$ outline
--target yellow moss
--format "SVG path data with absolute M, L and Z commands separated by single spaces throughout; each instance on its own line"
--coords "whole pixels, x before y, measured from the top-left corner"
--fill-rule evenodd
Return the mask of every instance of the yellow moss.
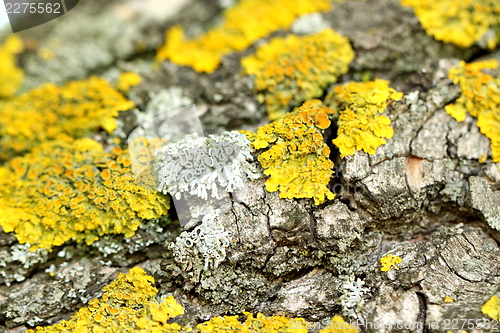
M 402 260 L 401 258 L 397 256 L 393 256 L 390 254 L 387 255 L 379 259 L 382 266 L 381 269 L 381 271 L 386 272 L 390 270 L 390 268 L 399 269 L 396 265 L 402 262 Z
M 190 328 L 185 328 L 175 323 L 166 322 L 171 318 L 184 314 L 184 309 L 171 295 L 160 302 L 155 299 L 158 290 L 153 286 L 154 278 L 146 275 L 143 269 L 134 266 L 128 274 L 120 273 L 117 279 L 103 289 L 103 294 L 100 298 L 90 301 L 87 307 L 81 309 L 69 320 L 47 327 L 38 327 L 34 330 L 28 330 L 27 333 L 48 333 L 111 332 L 115 333 L 138 332 L 154 332 L 158 333 L 181 332 L 190 332 Z
M 337 315 L 332 318 L 332 320 L 331 324 L 324 329 L 320 330 L 319 333 L 358 333 L 358 330 L 354 327 L 350 326 L 348 323 L 343 320 L 343 318 Z
M 454 302 L 454 298 L 453 300 L 451 297 L 447 295 L 444 300 L 445 303 L 450 303 Z
M 452 43 L 460 47 L 469 47 L 484 37 L 487 32 L 491 29 L 496 30 L 500 29 L 500 2 L 497 0 L 442 0 L 438 1 L 430 0 L 401 0 L 402 4 L 412 7 L 422 26 L 426 31 L 430 35 L 437 39 L 448 43 Z M 487 40 L 487 45 L 491 50 L 497 45 L 499 36 L 495 37 L 493 33 Z
M 331 6 L 331 0 L 241 0 L 233 7 L 224 12 L 223 22 L 218 26 L 198 37 L 191 40 L 185 40 L 182 27 L 177 25 L 166 32 L 166 44 L 158 50 L 156 58 L 157 63 L 167 59 L 179 65 L 192 67 L 195 71 L 211 73 L 218 67 L 223 56 L 231 52 L 244 50 L 259 39 L 267 36 L 271 33 L 280 29 L 288 29 L 297 17 L 303 14 L 329 10 Z
M 385 138 L 390 139 L 393 135 L 393 130 L 390 126 L 391 120 L 385 116 L 379 115 L 387 108 L 387 103 L 391 100 L 399 100 L 404 95 L 389 87 L 389 81 L 376 79 L 375 81 L 361 83 L 357 82 L 353 82 L 335 87 L 332 94 L 327 96 L 327 100 L 332 103 L 332 107 L 339 113 L 338 126 L 338 133 L 337 138 L 332 141 L 339 149 L 342 158 L 348 155 L 353 155 L 355 151 L 362 150 L 369 154 L 374 154 L 379 146 L 386 143 Z
M 270 192 L 280 191 L 280 198 L 313 198 L 317 205 L 328 199 L 334 199 L 334 194 L 326 188 L 333 173 L 333 163 L 329 158 L 330 150 L 323 140 L 323 130 L 330 126 L 330 121 L 327 116 L 334 111 L 324 106 L 317 99 L 305 103 L 297 110 L 270 124 L 260 127 L 256 134 L 246 133 L 254 149 L 267 149 L 259 155 L 258 159 L 264 169 L 264 173 L 269 176 L 266 182 L 266 189 Z
M 259 312 L 255 318 L 251 313 L 245 312 L 246 320 L 242 324 L 238 319 L 238 316 L 215 317 L 208 321 L 196 326 L 201 333 L 236 333 L 243 332 L 266 333 L 307 333 L 306 324 L 307 324 L 303 318 L 287 318 L 283 316 L 275 316 L 267 317 Z
M 24 44 L 21 38 L 16 35 L 9 35 L 0 46 L 0 98 L 8 98 L 13 96 L 22 85 L 24 76 L 24 72 L 17 65 L 16 55 L 20 53 L 24 50 Z
M 68 137 L 78 138 L 84 136 L 88 133 L 101 127 L 110 133 L 117 127 L 115 119 L 119 112 L 133 107 L 133 103 L 127 100 L 117 91 L 110 86 L 108 82 L 101 78 L 95 76 L 81 81 L 73 81 L 62 87 L 49 83 L 9 100 L 0 103 L 0 160 L 6 160 L 14 156 L 29 150 L 43 142 Z
M 142 188 L 136 185 L 130 169 L 131 164 L 127 152 L 117 148 L 106 154 L 99 143 L 89 139 L 80 139 L 75 141 L 57 141 L 44 143 L 26 155 L 12 159 L 0 171 L 0 175 L 4 175 L 0 181 L 0 224 L 5 232 L 13 232 L 20 243 L 31 243 L 32 249 L 58 246 L 71 239 L 91 244 L 100 236 L 111 233 L 120 233 L 128 237 L 133 235 L 141 223 L 142 219 L 152 219 L 166 214 L 169 207 L 168 199 L 155 191 Z
M 482 133 L 490 139 L 493 162 L 500 162 L 500 75 L 494 76 L 483 72 L 483 70 L 493 70 L 498 68 L 498 62 L 494 60 L 485 61 L 467 64 L 461 61 L 458 67 L 452 68 L 448 74 L 455 84 L 459 84 L 461 91 L 461 95 L 454 104 L 447 105 L 444 110 L 459 122 L 463 121 L 468 113 L 472 116 L 477 118 L 477 125 Z M 485 161 L 486 157 L 481 160 Z
M 267 111 L 270 119 L 278 119 L 291 108 L 298 106 L 304 101 L 322 96 L 325 88 L 330 84 L 337 81 L 338 76 L 347 72 L 349 64 L 354 58 L 354 53 L 347 38 L 338 34 L 331 29 L 326 29 L 314 35 L 301 37 L 294 35 L 290 35 L 285 38 L 278 37 L 273 39 L 267 44 L 259 48 L 256 53 L 242 60 L 242 65 L 246 73 L 255 75 L 256 91 L 260 92 L 258 98 L 266 104 Z
M 482 309 L 482 313 L 489 316 L 491 318 L 496 320 L 500 320 L 500 299 L 498 296 L 494 295 L 483 305 Z
M 128 93 L 128 92 L 131 88 L 136 86 L 140 84 L 142 81 L 142 77 L 137 74 L 133 72 L 125 72 L 120 75 L 116 85 L 117 89 L 123 93 Z

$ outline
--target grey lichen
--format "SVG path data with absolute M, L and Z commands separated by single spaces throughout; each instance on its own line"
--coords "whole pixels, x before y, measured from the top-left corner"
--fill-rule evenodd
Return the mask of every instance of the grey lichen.
M 233 192 L 242 187 L 246 178 L 257 179 L 262 176 L 254 164 L 248 163 L 253 160 L 250 148 L 250 143 L 244 134 L 236 132 L 226 132 L 218 136 L 212 135 L 207 138 L 189 134 L 183 141 L 166 145 L 155 152 L 159 160 L 157 165 L 159 177 L 159 191 L 170 194 L 178 200 L 184 192 L 206 199 L 210 196 L 220 200 L 229 192 Z
M 170 243 L 169 248 L 172 252 L 175 260 L 181 267 L 186 272 L 192 277 L 191 281 L 199 281 L 201 272 L 217 269 L 219 265 L 226 257 L 226 253 L 231 241 L 230 239 L 231 235 L 222 225 L 218 224 L 216 218 L 221 212 L 216 210 L 203 218 L 202 223 L 191 231 L 182 233 L 174 242 Z

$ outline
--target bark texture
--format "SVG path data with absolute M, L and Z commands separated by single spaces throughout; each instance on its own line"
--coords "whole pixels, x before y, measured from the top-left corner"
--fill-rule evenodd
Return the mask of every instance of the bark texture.
M 427 35 L 410 9 L 401 6 L 396 0 L 364 1 L 351 0 L 334 5 L 333 11 L 320 15 L 325 23 L 349 38 L 356 53 L 350 72 L 340 78 L 340 82 L 359 78 L 365 73 L 392 80 L 394 87 L 406 94 L 401 101 L 392 103 L 385 112 L 392 122 L 395 135 L 372 156 L 360 151 L 343 159 L 333 152 L 336 173 L 329 186 L 338 197 L 316 207 L 311 200 L 287 200 L 266 191 L 263 179 L 248 182 L 244 188 L 233 193 L 230 210 L 219 214 L 215 213 L 183 229 L 175 221 L 175 215 L 144 224 L 134 237 L 106 236 L 91 246 L 68 244 L 49 252 L 39 250 L 33 255 L 18 245 L 12 235 L 0 232 L 0 332 L 20 332 L 32 326 L 52 324 L 70 317 L 75 311 L 100 294 L 103 287 L 128 268 L 139 265 L 155 278 L 160 295 L 172 295 L 187 309 L 181 323 L 194 323 L 222 314 L 238 314 L 245 311 L 303 317 L 315 323 L 339 313 L 347 319 L 358 320 L 360 332 L 441 332 L 447 329 L 445 319 L 487 319 L 481 312 L 482 305 L 500 290 L 500 198 L 498 165 L 491 162 L 478 163 L 480 157 L 491 154 L 488 139 L 479 131 L 472 116 L 460 123 L 450 117 L 443 108 L 459 96 L 461 90 L 447 78 L 447 71 L 461 59 L 471 59 L 481 52 L 475 47 L 464 50 L 437 41 Z M 25 90 L 46 81 L 61 83 L 67 80 L 97 74 L 114 80 L 121 70 L 137 71 L 143 78 L 143 83 L 132 90 L 131 95 L 138 109 L 121 114 L 119 136 L 125 138 L 140 122 L 145 111 L 153 114 L 194 103 L 203 114 L 201 120 L 207 134 L 237 129 L 253 129 L 266 122 L 264 106 L 257 102 L 251 77 L 241 75 L 240 59 L 254 51 L 254 46 L 245 52 L 226 56 L 213 74 L 202 74 L 166 61 L 156 71 L 150 68 L 155 49 L 163 42 L 163 30 L 180 21 L 191 35 L 201 32 L 220 18 L 222 4 L 214 0 L 197 1 L 170 18 L 153 19 L 152 13 L 133 6 L 134 1 L 109 1 L 104 5 L 99 1 L 86 0 L 64 17 L 47 24 L 34 35 L 23 33 L 38 43 L 21 58 L 27 77 Z M 56 40 L 63 45 L 52 60 L 43 62 L 36 55 L 37 49 Z M 381 271 L 380 258 L 388 253 L 402 258 L 397 270 Z M 368 327 L 368 323 L 413 323 L 406 329 Z M 103 142 L 111 139 L 100 132 L 94 136 Z M 448 295 L 454 302 L 443 302 Z

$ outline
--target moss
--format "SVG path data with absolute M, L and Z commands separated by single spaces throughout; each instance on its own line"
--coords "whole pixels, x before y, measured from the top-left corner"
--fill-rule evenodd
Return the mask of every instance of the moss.
M 17 66 L 17 62 L 16 55 L 20 53 L 24 50 L 24 42 L 16 35 L 9 35 L 0 46 L 0 98 L 8 98 L 13 96 L 21 86 L 23 82 L 24 74 L 23 70 Z
M 125 72 L 120 74 L 120 76 L 117 82 L 116 86 L 119 91 L 123 93 L 128 93 L 128 92 L 131 88 L 136 86 L 140 84 L 142 80 L 141 76 L 136 73 L 132 72 Z
M 71 137 L 75 138 L 82 137 L 94 130 L 102 128 L 111 133 L 117 126 L 115 119 L 119 111 L 127 110 L 135 106 L 132 102 L 127 100 L 117 91 L 110 86 L 108 82 L 101 78 L 93 76 L 85 80 L 71 82 L 62 87 L 49 83 L 43 85 L 17 97 L 0 103 L 0 160 L 6 160 L 16 155 L 26 152 L 45 141 Z
M 155 298 L 158 291 L 153 285 L 155 279 L 147 275 L 143 269 L 134 266 L 128 274 L 120 273 L 117 279 L 103 289 L 103 295 L 99 298 L 89 302 L 88 307 L 80 309 L 70 320 L 60 322 L 52 326 L 44 327 L 38 327 L 34 330 L 28 330 L 27 333 L 51 333 L 90 332 L 97 333 L 112 332 L 116 333 L 133 332 L 173 332 L 192 331 L 175 323 L 169 324 L 168 319 L 184 314 L 184 309 L 171 295 L 159 302 Z
M 169 203 L 167 198 L 153 190 L 148 190 L 136 185 L 131 174 L 128 152 L 115 147 L 110 153 L 105 153 L 99 143 L 89 139 L 46 142 L 24 156 L 14 158 L 0 169 L 0 224 L 5 232 L 13 232 L 20 243 L 31 243 L 32 249 L 58 246 L 71 239 L 91 244 L 100 236 L 110 233 L 120 233 L 128 237 L 133 235 L 141 223 L 142 219 L 154 219 L 167 213 Z
M 442 0 L 438 1 L 426 0 L 401 0 L 402 4 L 413 8 L 422 26 L 428 34 L 439 40 L 465 48 L 471 46 L 485 37 L 487 46 L 491 49 L 495 48 L 499 41 L 500 37 L 500 3 L 496 0 Z M 496 34 L 487 32 L 492 32 L 496 30 Z
M 328 117 L 333 111 L 316 99 L 305 103 L 295 111 L 272 123 L 259 128 L 256 134 L 246 132 L 253 148 L 259 151 L 258 160 L 265 170 L 264 174 L 270 177 L 266 181 L 266 189 L 270 192 L 280 191 L 280 198 L 313 198 L 316 205 L 328 199 L 333 199 L 334 195 L 327 187 L 333 172 L 333 163 L 329 158 L 330 150 L 324 142 L 323 131 L 330 126 L 331 122 Z
M 402 262 L 402 260 L 400 257 L 391 255 L 392 254 L 389 254 L 379 259 L 382 266 L 380 270 L 384 272 L 388 272 L 391 268 L 398 269 L 399 269 L 397 265 L 398 264 Z
M 333 90 L 333 94 L 327 95 L 327 100 L 335 110 L 339 113 L 338 126 L 338 137 L 332 141 L 339 149 L 342 158 L 348 155 L 353 155 L 355 151 L 362 150 L 369 154 L 374 154 L 379 146 L 387 142 L 384 138 L 391 139 L 394 132 L 390 126 L 391 120 L 385 116 L 379 115 L 386 109 L 388 101 L 401 99 L 403 95 L 390 88 L 388 81 L 376 79 L 378 80 L 363 83 L 353 82 L 337 86 Z
M 354 53 L 347 38 L 338 34 L 331 29 L 326 29 L 316 34 L 302 37 L 290 35 L 285 38 L 278 37 L 273 39 L 267 44 L 260 47 L 255 54 L 243 59 L 242 64 L 246 74 L 254 74 L 256 84 L 255 89 L 259 93 L 258 97 L 261 102 L 265 102 L 269 118 L 273 120 L 278 118 L 288 111 L 290 107 L 295 107 L 307 100 L 322 96 L 325 88 L 330 84 L 336 82 L 338 76 L 347 72 L 349 64 L 354 58 Z
M 459 85 L 462 93 L 455 103 L 445 106 L 446 112 L 459 122 L 465 120 L 467 113 L 477 118 L 477 125 L 482 133 L 490 139 L 493 162 L 500 162 L 500 75 L 495 76 L 482 72 L 485 70 L 493 70 L 498 68 L 498 62 L 494 60 L 485 61 L 467 64 L 461 60 L 458 66 L 451 69 L 448 74 L 455 84 Z M 485 158 L 480 159 L 484 162 Z
M 192 67 L 195 71 L 210 73 L 214 71 L 219 65 L 223 56 L 231 52 L 244 50 L 259 39 L 267 36 L 271 33 L 280 29 L 289 29 L 296 18 L 303 14 L 326 10 L 330 9 L 331 1 L 325 0 L 310 1 L 306 0 L 241 0 L 238 4 L 224 12 L 223 22 L 218 26 L 198 37 L 191 40 L 185 40 L 182 27 L 177 25 L 166 32 L 166 44 L 158 50 L 156 58 L 158 62 L 167 59 L 179 65 Z
M 482 312 L 486 315 L 495 320 L 500 320 L 500 299 L 498 296 L 494 295 L 484 304 L 482 308 Z

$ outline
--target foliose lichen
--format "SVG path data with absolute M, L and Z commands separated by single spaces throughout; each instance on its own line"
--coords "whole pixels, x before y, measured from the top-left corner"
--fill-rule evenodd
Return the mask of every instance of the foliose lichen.
M 116 84 L 116 88 L 121 92 L 123 93 L 127 93 L 131 88 L 136 86 L 140 84 L 142 80 L 141 76 L 136 73 L 132 72 L 125 72 L 121 73 Z
M 364 281 L 358 278 L 357 279 L 353 276 L 349 276 L 342 286 L 342 296 L 338 300 L 338 301 L 342 307 L 343 315 L 345 315 L 353 318 L 357 318 L 359 311 L 364 303 L 364 299 L 367 295 L 370 289 L 364 286 Z
M 271 33 L 280 29 L 289 29 L 297 17 L 303 14 L 328 10 L 331 6 L 331 1 L 323 0 L 312 1 L 304 0 L 241 0 L 233 7 L 226 10 L 221 24 L 202 35 L 190 40 L 185 40 L 182 26 L 176 25 L 166 32 L 166 44 L 158 50 L 156 60 L 160 62 L 167 59 L 179 65 L 192 67 L 195 71 L 210 73 L 214 71 L 219 65 L 223 56 L 231 52 L 242 51 L 259 39 L 267 36 Z
M 422 26 L 428 34 L 439 40 L 465 48 L 470 46 L 484 39 L 487 47 L 491 49 L 495 48 L 500 39 L 500 3 L 496 0 L 470 0 L 466 1 L 458 0 L 443 0 L 439 1 L 423 0 L 401 0 L 402 4 L 413 8 Z
M 500 320 L 500 299 L 498 296 L 494 295 L 482 306 L 482 313 L 488 315 L 491 319 Z
M 143 188 L 135 184 L 130 168 L 130 161 L 126 152 L 116 146 L 110 153 L 105 153 L 101 145 L 93 140 L 86 139 L 47 142 L 33 149 L 33 151 L 21 157 L 16 157 L 0 168 L 0 224 L 4 232 L 14 232 L 19 243 L 28 243 L 32 245 L 32 249 L 45 248 L 61 245 L 71 239 L 91 244 L 104 234 L 113 233 L 120 233 L 128 237 L 132 236 L 144 219 L 152 219 L 166 214 L 169 207 L 169 199 L 153 190 Z
M 193 230 L 189 232 L 184 232 L 176 238 L 175 242 L 170 243 L 169 247 L 173 254 L 175 260 L 185 272 L 192 272 L 193 280 L 199 280 L 201 272 L 209 270 L 215 270 L 226 257 L 226 251 L 230 245 L 230 238 L 231 234 L 222 226 L 218 224 L 215 218 L 220 212 L 215 211 L 203 217 L 202 223 Z
M 259 153 L 258 159 L 264 170 L 264 174 L 270 177 L 266 181 L 266 190 L 270 192 L 280 191 L 280 198 L 312 198 L 317 205 L 328 199 L 333 199 L 335 195 L 329 190 L 327 186 L 333 173 L 333 162 L 329 159 L 330 149 L 324 142 L 323 131 L 331 125 L 329 117 L 334 111 L 325 106 L 318 100 L 312 100 L 303 104 L 300 108 L 269 124 L 258 128 L 257 133 L 245 132 L 252 143 L 251 147 Z
M 13 96 L 21 86 L 23 82 L 24 73 L 22 69 L 17 66 L 17 62 L 16 55 L 20 53 L 24 50 L 24 44 L 21 38 L 16 35 L 8 35 L 0 46 L 0 98 L 9 98 Z
M 337 81 L 338 77 L 348 71 L 349 64 L 354 58 L 354 53 L 347 38 L 340 35 L 331 29 L 325 29 L 315 34 L 308 36 L 290 35 L 284 38 L 280 37 L 274 38 L 268 43 L 258 48 L 256 53 L 243 59 L 242 64 L 245 73 L 255 75 L 255 89 L 258 93 L 257 97 L 260 103 L 265 103 L 270 120 L 276 120 L 292 108 L 298 106 L 305 101 L 322 96 L 326 87 Z
M 157 165 L 159 178 L 159 191 L 170 194 L 177 199 L 181 198 L 182 193 L 187 193 L 207 200 L 209 196 L 219 199 L 236 189 L 241 188 L 247 179 L 257 179 L 262 176 L 250 162 L 253 158 L 250 152 L 250 143 L 244 134 L 233 131 L 207 137 L 198 137 L 196 133 L 185 137 L 181 142 L 169 144 L 155 151 L 159 161 Z
M 154 286 L 154 278 L 147 275 L 142 268 L 133 267 L 128 274 L 121 273 L 111 284 L 103 288 L 103 295 L 89 302 L 87 307 L 81 309 L 69 320 L 60 322 L 52 326 L 44 327 L 38 327 L 34 330 L 28 330 L 27 333 L 50 333 L 91 332 L 95 333 L 114 332 L 118 333 L 133 332 L 188 332 L 192 329 L 182 327 L 176 323 L 168 323 L 169 319 L 184 314 L 184 308 L 171 296 L 159 301 L 156 298 L 158 291 Z
M 330 105 L 339 115 L 337 123 L 338 127 L 337 138 L 333 139 L 333 144 L 338 147 L 342 158 L 348 155 L 353 155 L 356 151 L 363 150 L 369 154 L 374 154 L 379 146 L 387 143 L 384 138 L 391 139 L 395 131 L 390 127 L 391 120 L 382 114 L 385 110 L 390 100 L 400 100 L 403 94 L 389 87 L 389 81 L 377 79 L 375 81 L 363 82 L 352 82 L 336 86 L 331 93 L 327 96 L 326 100 Z
M 381 268 L 380 270 L 383 272 L 387 272 L 388 271 L 392 268 L 397 269 L 395 270 L 399 269 L 397 265 L 403 261 L 400 257 L 391 255 L 392 254 L 388 254 L 385 256 L 380 258 Z
M 476 118 L 477 118 L 477 125 L 482 133 L 490 139 L 490 144 L 492 152 L 492 158 L 493 162 L 500 162 L 500 113 L 499 109 L 500 103 L 500 75 L 497 70 L 496 76 L 485 72 L 489 70 L 494 71 L 498 69 L 498 63 L 495 59 L 467 64 L 462 60 L 457 67 L 451 68 L 448 74 L 449 78 L 456 84 L 460 85 L 461 93 L 459 98 L 452 104 L 445 106 L 446 112 L 459 122 L 465 120 L 467 113 Z
M 233 316 L 215 317 L 204 323 L 197 325 L 197 327 L 201 333 L 220 333 L 224 332 L 231 333 L 247 332 L 264 333 L 290 333 L 294 332 L 301 333 L 307 333 L 306 322 L 303 318 L 288 318 L 284 316 L 274 316 L 268 317 L 259 312 L 256 316 L 248 312 L 243 312 L 246 317 L 244 322 L 240 322 L 237 316 Z
M 102 128 L 108 132 L 112 132 L 117 127 L 115 119 L 119 112 L 132 108 L 134 104 L 113 88 L 102 78 L 93 76 L 85 80 L 69 82 L 65 86 L 61 87 L 48 83 L 18 96 L 0 103 L 0 160 L 5 160 L 30 150 L 45 141 L 67 138 L 77 138 L 82 137 L 94 130 Z

